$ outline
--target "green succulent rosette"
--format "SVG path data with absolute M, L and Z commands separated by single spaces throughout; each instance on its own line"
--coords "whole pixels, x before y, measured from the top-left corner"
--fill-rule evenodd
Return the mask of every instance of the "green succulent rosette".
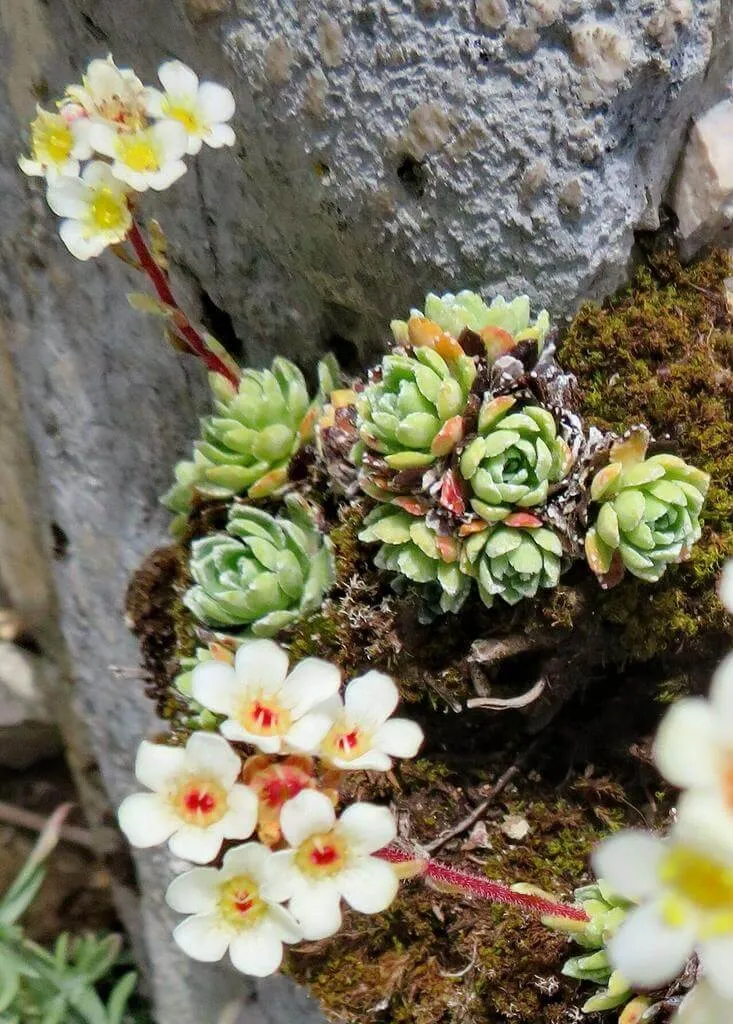
M 537 340 L 540 349 L 550 327 L 549 316 L 546 310 L 542 310 L 535 321 L 531 322 L 529 298 L 524 294 L 508 302 L 501 296 L 496 296 L 488 306 L 478 293 L 463 289 L 459 294 L 446 293 L 441 297 L 432 293 L 428 294 L 425 301 L 424 313 L 413 308 L 411 318 L 424 316 L 455 338 L 459 338 L 463 330 L 467 328 L 481 335 L 486 339 L 498 337 L 493 329 L 510 335 L 514 344 L 524 340 Z M 400 345 L 408 342 L 408 321 L 394 319 L 390 324 L 395 338 Z
M 486 607 L 492 607 L 495 596 L 511 605 L 516 604 L 524 598 L 535 596 L 539 588 L 550 588 L 557 585 L 562 569 L 563 548 L 559 534 L 543 525 L 540 520 L 528 513 L 514 513 L 504 522 L 472 535 L 464 542 L 461 553 L 461 568 L 464 573 L 475 578 L 481 598 Z
M 244 628 L 249 635 L 269 638 L 302 616 L 316 609 L 335 580 L 335 567 L 332 543 L 314 526 L 303 500 L 292 494 L 285 498 L 286 514 L 276 518 L 263 510 L 244 504 L 235 504 L 230 509 L 226 534 L 218 533 L 193 541 L 189 566 L 195 585 L 186 592 L 183 599 L 185 605 L 201 623 L 218 628 Z
M 480 409 L 476 436 L 466 445 L 459 459 L 460 474 L 469 485 L 471 493 L 470 503 L 475 512 L 489 523 L 504 519 L 514 507 L 525 508 L 543 504 L 547 499 L 550 485 L 561 480 L 570 469 L 572 458 L 567 442 L 558 434 L 556 422 L 549 411 L 537 405 L 518 406 L 516 397 L 505 395 L 494 398 L 487 397 Z
M 315 422 L 324 396 L 337 385 L 338 367 L 331 356 L 319 365 L 320 393 L 315 402 L 311 402 L 305 380 L 297 366 L 286 359 L 277 356 L 269 370 L 244 369 L 237 389 L 219 374 L 210 374 L 209 379 L 214 399 L 215 414 L 201 419 L 201 438 L 194 443 L 193 459 L 180 461 L 174 469 L 175 482 L 162 498 L 163 504 L 178 515 L 173 532 L 179 532 L 191 507 L 195 491 L 204 498 L 227 499 L 245 492 L 249 498 L 264 498 L 281 492 L 287 482 L 289 461 L 302 445 L 313 439 Z
M 649 437 L 645 430 L 638 430 L 611 449 L 609 464 L 596 474 L 591 485 L 591 499 L 600 505 L 595 521 L 585 537 L 586 556 L 593 571 L 607 586 L 617 581 L 625 569 L 646 582 L 658 582 L 670 563 L 683 561 L 692 546 L 701 536 L 700 513 L 704 503 L 710 480 L 707 474 L 674 455 L 660 454 L 645 458 Z
M 358 441 L 351 455 L 357 465 L 363 463 L 367 454 L 373 455 L 386 472 L 424 468 L 430 466 L 440 456 L 447 454 L 463 436 L 462 419 L 476 374 L 475 361 L 460 350 L 451 358 L 445 358 L 428 345 L 422 345 L 405 352 L 397 351 L 384 356 L 378 373 L 356 398 Z
M 459 546 L 452 536 L 442 536 L 426 524 L 424 516 L 415 516 L 392 504 L 376 506 L 365 518 L 359 538 L 364 543 L 382 543 L 373 561 L 377 567 L 397 574 L 417 584 L 427 585 L 434 584 L 438 591 L 437 604 L 442 612 L 457 612 L 470 592 L 471 580 L 462 571 L 459 564 Z

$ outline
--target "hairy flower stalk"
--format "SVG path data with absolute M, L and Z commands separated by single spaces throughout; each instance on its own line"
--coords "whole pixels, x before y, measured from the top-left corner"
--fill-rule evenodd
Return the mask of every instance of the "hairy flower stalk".
M 409 875 L 423 877 L 442 889 L 453 891 L 490 902 L 507 905 L 535 914 L 583 922 L 589 920 L 586 912 L 580 907 L 557 902 L 534 893 L 521 892 L 502 884 L 465 871 L 461 871 L 426 856 L 420 851 L 411 853 L 392 846 L 378 852 L 378 856 L 396 865 L 410 868 Z

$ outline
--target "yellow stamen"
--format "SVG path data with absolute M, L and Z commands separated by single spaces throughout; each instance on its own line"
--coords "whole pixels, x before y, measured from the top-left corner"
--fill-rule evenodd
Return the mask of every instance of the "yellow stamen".
M 302 872 L 311 877 L 321 879 L 331 877 L 340 873 L 345 868 L 348 855 L 348 851 L 344 840 L 336 832 L 332 831 L 327 833 L 318 834 L 310 837 L 300 846 L 295 856 L 295 863 Z
M 259 890 L 256 884 L 249 876 L 239 875 L 228 880 L 219 887 L 218 909 L 221 916 L 225 921 L 239 929 L 248 928 L 261 918 L 266 909 L 266 905 L 259 895 Z
M 692 848 L 680 846 L 672 850 L 667 856 L 661 866 L 660 875 L 662 882 L 671 889 L 677 898 L 686 901 L 702 911 L 718 911 L 733 912 L 733 868 L 719 862 Z
M 41 111 L 31 125 L 32 139 L 32 150 L 34 158 L 43 165 L 55 165 L 64 163 L 70 156 L 74 143 L 73 132 L 62 116 Z
M 130 224 L 130 213 L 125 197 L 107 188 L 101 188 L 95 192 L 89 208 L 91 222 L 95 229 L 102 231 L 118 232 L 123 235 Z
M 160 166 L 159 158 L 147 134 L 142 132 L 126 136 L 119 136 L 117 142 L 117 154 L 121 162 L 134 171 L 141 173 L 157 171 Z
M 194 109 L 179 103 L 175 103 L 170 100 L 166 100 L 163 105 L 163 111 L 167 116 L 180 122 L 189 134 L 201 134 L 203 126 Z

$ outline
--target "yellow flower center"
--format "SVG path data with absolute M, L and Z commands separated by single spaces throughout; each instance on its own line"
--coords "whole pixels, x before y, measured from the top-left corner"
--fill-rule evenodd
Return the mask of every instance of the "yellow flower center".
M 183 102 L 175 102 L 168 99 L 163 103 L 163 111 L 167 116 L 180 122 L 189 134 L 201 134 L 203 130 L 203 125 L 195 110 L 190 106 L 185 105 Z
M 332 759 L 337 758 L 344 761 L 352 761 L 363 755 L 370 747 L 370 738 L 362 729 L 343 718 L 336 721 L 324 739 L 322 747 L 323 752 Z
M 160 165 L 159 157 L 151 142 L 148 133 L 140 132 L 128 136 L 120 135 L 117 140 L 117 154 L 120 161 L 134 171 L 140 173 L 153 172 L 159 169 Z
M 225 922 L 239 929 L 249 928 L 266 912 L 266 904 L 259 896 L 259 890 L 256 884 L 249 876 L 239 875 L 227 880 L 219 888 L 218 909 L 220 915 Z
M 130 223 L 130 214 L 126 198 L 108 188 L 100 188 L 95 193 L 89 207 L 89 218 L 94 228 L 99 231 L 125 233 Z
M 38 162 L 45 165 L 63 163 L 69 159 L 74 143 L 73 132 L 62 116 L 42 112 L 34 121 L 31 126 L 33 155 Z
M 171 802 L 176 813 L 186 824 L 205 828 L 219 821 L 228 810 L 227 792 L 218 781 L 204 776 L 188 777 L 177 787 L 171 796 Z
M 685 915 L 685 904 L 708 914 L 733 916 L 733 868 L 714 860 L 692 848 L 680 846 L 672 850 L 663 861 L 660 871 L 661 882 L 672 891 L 665 904 L 665 916 L 671 926 L 680 925 Z
M 343 871 L 347 863 L 348 849 L 342 837 L 332 831 L 327 833 L 317 834 L 310 837 L 300 846 L 295 856 L 295 862 L 301 872 L 315 879 L 322 879 L 331 877 Z
M 255 735 L 268 737 L 284 735 L 290 727 L 292 720 L 290 712 L 275 701 L 260 693 L 257 697 L 246 700 L 241 706 L 237 716 L 240 723 L 247 731 Z

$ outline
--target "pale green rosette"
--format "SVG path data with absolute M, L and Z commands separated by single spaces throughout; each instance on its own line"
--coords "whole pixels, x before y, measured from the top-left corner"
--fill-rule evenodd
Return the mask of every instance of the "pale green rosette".
M 557 585 L 562 569 L 563 548 L 559 535 L 552 530 L 538 523 L 533 526 L 514 526 L 503 523 L 471 536 L 464 543 L 461 554 L 461 567 L 464 573 L 475 577 L 483 604 L 490 608 L 496 596 L 513 606 L 524 598 L 535 596 L 540 588 L 551 588 Z
M 616 445 L 611 454 L 611 462 L 594 477 L 591 487 L 592 500 L 601 504 L 597 516 L 585 539 L 586 556 L 591 567 L 601 580 L 614 575 L 613 562 L 618 559 L 629 572 L 647 582 L 658 582 L 669 564 L 684 560 L 701 535 L 700 515 L 710 482 L 708 474 L 689 465 L 675 455 L 661 454 L 645 458 L 646 438 L 642 435 Z
M 471 580 L 461 570 L 458 559 L 459 547 L 453 537 L 442 537 L 426 524 L 424 517 L 414 516 L 390 503 L 374 508 L 366 517 L 358 539 L 366 543 L 382 543 L 373 561 L 377 567 L 397 574 L 417 584 L 427 585 L 434 584 L 438 593 L 437 603 L 443 612 L 457 612 L 463 604 L 470 590 Z
M 469 442 L 460 456 L 459 465 L 461 476 L 469 485 L 471 493 L 470 503 L 475 512 L 488 522 L 500 521 L 508 515 L 513 507 L 526 508 L 543 504 L 547 499 L 550 485 L 561 480 L 569 470 L 572 459 L 567 443 L 557 432 L 557 426 L 551 412 L 534 404 L 518 408 L 516 399 L 509 395 L 486 400 L 480 410 L 476 437 Z
M 215 534 L 193 541 L 189 566 L 195 585 L 184 594 L 184 603 L 200 622 L 215 628 L 243 628 L 253 636 L 270 637 L 318 607 L 336 578 L 332 544 L 313 524 L 303 502 L 292 494 L 285 499 L 286 514 L 276 518 L 263 510 L 244 504 L 231 506 L 226 534 Z
M 548 311 L 542 310 L 535 321 L 531 322 L 529 298 L 524 294 L 508 302 L 501 296 L 496 296 L 488 306 L 476 292 L 465 290 L 457 294 L 447 293 L 441 297 L 432 293 L 428 294 L 425 301 L 424 313 L 416 309 L 411 310 L 411 316 L 424 316 L 458 339 L 465 327 L 479 334 L 486 328 L 497 328 L 510 334 L 516 343 L 523 340 L 537 340 L 540 350 L 550 327 Z M 395 339 L 401 344 L 406 344 L 408 339 L 408 321 L 392 320 L 391 326 Z

